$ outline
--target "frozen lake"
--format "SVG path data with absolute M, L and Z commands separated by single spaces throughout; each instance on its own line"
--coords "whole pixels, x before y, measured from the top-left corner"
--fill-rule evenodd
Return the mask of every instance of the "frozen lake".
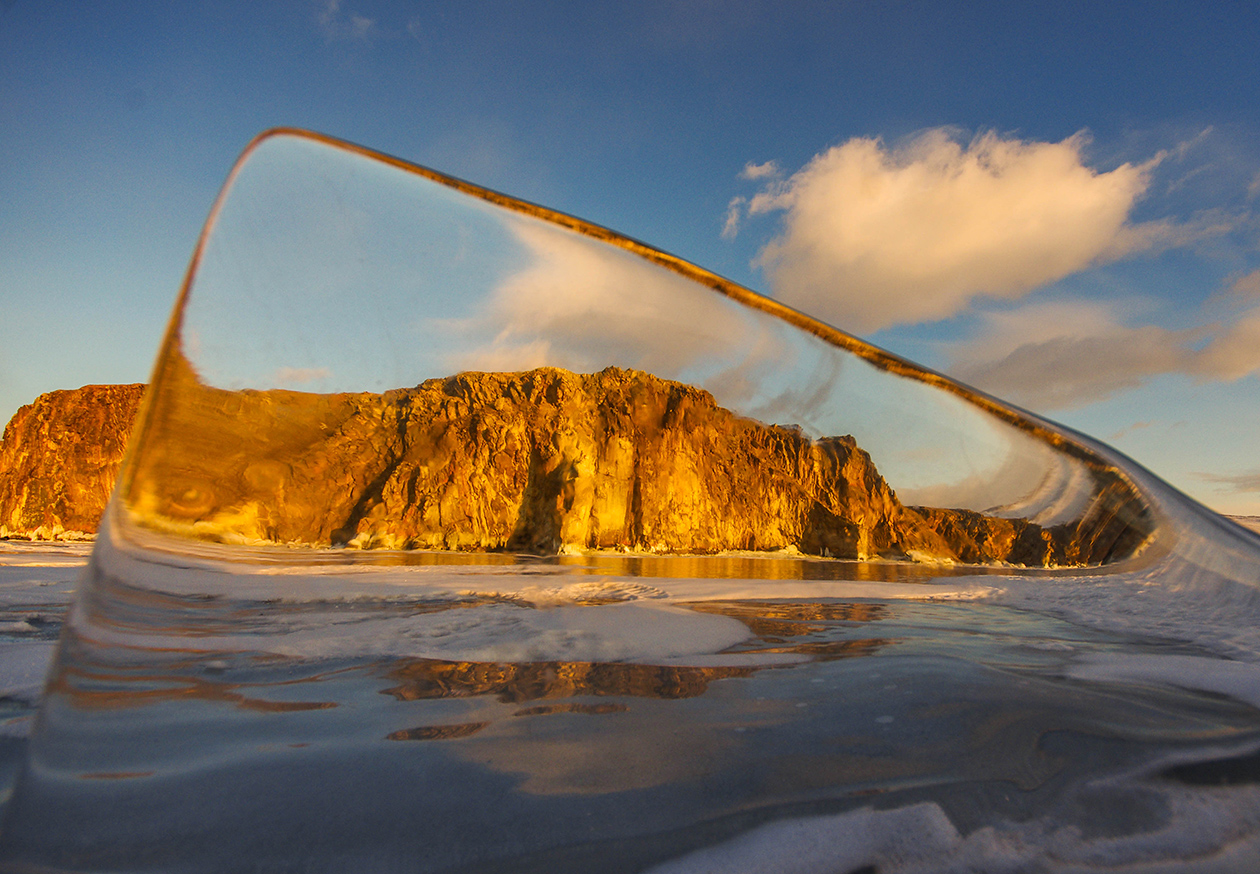
M 223 595 L 154 596 L 153 588 L 179 589 L 179 574 L 117 555 L 107 557 L 94 604 L 69 630 L 60 675 L 43 717 L 51 726 L 2 838 L 5 859 L 132 870 L 226 870 L 248 859 L 260 870 L 586 871 L 850 872 L 877 861 L 881 872 L 977 871 L 1196 870 L 1188 860 L 1202 855 L 1206 870 L 1240 870 L 1260 858 L 1260 676 L 1252 626 L 1136 575 L 963 573 L 901 565 L 715 559 L 746 576 L 669 575 L 688 559 L 596 560 L 493 565 L 292 565 L 229 578 Z M 4 768 L 9 787 L 26 753 L 40 684 L 88 548 L 6 543 L 3 550 Z M 748 575 L 759 566 L 783 578 Z

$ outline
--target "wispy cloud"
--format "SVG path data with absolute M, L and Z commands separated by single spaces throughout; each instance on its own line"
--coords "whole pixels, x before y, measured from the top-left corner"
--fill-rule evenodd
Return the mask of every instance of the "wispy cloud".
M 316 381 L 330 378 L 332 374 L 327 367 L 309 368 L 298 368 L 285 366 L 279 368 L 267 381 L 271 384 L 285 387 L 305 384 Z
M 317 14 L 317 22 L 326 39 L 330 41 L 345 40 L 365 40 L 375 31 L 376 21 L 353 12 L 343 12 L 341 0 L 326 0 Z
M 1257 306 L 1217 333 L 1210 343 L 1195 355 L 1188 372 L 1201 380 L 1236 380 L 1260 370 L 1260 306 Z
M 1253 471 L 1248 473 L 1229 475 L 1221 475 L 1204 472 L 1196 472 L 1192 475 L 1207 482 L 1211 482 L 1226 487 L 1221 490 L 1238 493 L 1260 493 L 1260 471 Z
M 721 235 L 722 239 L 731 239 L 737 234 L 746 198 L 737 195 L 729 202 Z
M 960 313 L 980 297 L 1013 300 L 1075 272 L 1141 252 L 1178 245 L 1214 232 L 1216 225 L 1190 227 L 1170 220 L 1133 224 L 1129 212 L 1148 189 L 1152 169 L 1166 156 L 1162 153 L 1141 164 L 1124 164 L 1104 173 L 1087 166 L 1082 152 L 1089 139 L 1082 133 L 1057 143 L 1019 140 L 988 132 L 963 144 L 950 129 L 938 127 L 894 148 L 872 138 L 855 138 L 822 153 L 784 181 L 751 164 L 742 175 L 765 181 L 763 189 L 744 204 L 732 202 L 724 230 L 736 233 L 743 209 L 747 214 L 782 213 L 782 232 L 763 248 L 758 259 L 776 296 L 852 332 L 865 333 L 896 325 L 938 320 Z
M 1134 423 L 1113 433 L 1108 439 L 1112 441 L 1117 441 L 1127 436 L 1132 433 L 1155 426 L 1157 423 L 1152 420 L 1142 420 Z
M 1009 312 L 984 314 L 981 328 L 971 337 L 950 347 L 948 371 L 965 382 L 1013 402 L 1039 410 L 1054 410 L 1083 406 L 1140 386 L 1159 374 L 1178 373 L 1199 381 L 1233 381 L 1260 371 L 1260 305 L 1244 311 L 1234 321 L 1173 330 L 1153 325 L 1127 325 L 1117 305 L 1075 300 L 1024 306 Z
M 462 350 L 449 366 L 459 370 L 522 370 L 545 365 L 559 366 L 586 372 L 615 362 L 665 376 L 676 376 L 690 368 L 706 369 L 736 353 L 742 356 L 767 342 L 737 306 L 683 278 L 618 249 L 530 220 L 510 224 L 513 234 L 529 254 L 529 265 L 505 278 L 474 316 L 449 323 L 445 329 L 460 337 Z
M 1229 293 L 1237 297 L 1247 300 L 1254 300 L 1260 303 L 1260 268 L 1240 277 L 1231 284 Z
M 1190 344 L 1200 338 L 1192 331 L 1172 331 L 1154 326 L 1129 327 L 1118 320 L 1110 306 L 1085 301 L 1062 301 L 1026 306 L 1013 311 L 983 315 L 982 327 L 972 339 L 953 346 L 949 372 L 974 386 L 1032 409 L 1049 410 L 1075 407 L 1137 387 L 1155 375 L 1187 369 L 1193 359 Z

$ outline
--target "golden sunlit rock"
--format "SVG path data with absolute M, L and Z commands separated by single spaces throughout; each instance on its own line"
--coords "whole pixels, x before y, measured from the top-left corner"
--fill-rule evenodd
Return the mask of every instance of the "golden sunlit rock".
M 90 385 L 76 390 L 51 392 L 20 408 L 7 425 L 0 446 L 0 535 L 49 539 L 94 533 L 116 481 L 126 443 L 145 387 L 140 384 L 125 385 Z
M 189 372 L 173 372 L 156 404 L 151 437 L 126 494 L 134 520 L 170 532 L 223 541 L 551 553 L 568 549 L 615 549 L 676 553 L 783 550 L 848 558 L 903 557 L 911 550 L 953 559 L 946 541 L 900 504 L 867 455 L 848 436 L 812 440 L 796 428 L 760 424 L 719 407 L 704 390 L 617 367 L 584 376 L 550 367 L 519 373 L 468 373 L 382 394 L 311 394 L 284 390 L 230 391 L 205 387 Z
M 205 386 L 179 354 L 169 356 L 150 412 L 144 447 L 125 487 L 125 507 L 132 521 L 166 533 L 228 543 L 556 554 L 597 550 L 664 554 L 771 553 L 857 559 L 885 558 L 1045 567 L 1098 564 L 1131 554 L 1149 533 L 1141 503 L 1122 481 L 1101 476 L 1090 512 L 1081 521 L 1050 527 L 958 509 L 903 506 L 864 450 L 847 436 L 812 439 L 794 426 L 768 425 L 733 414 L 702 389 L 619 367 L 584 375 L 550 367 L 515 373 L 466 373 L 388 392 L 321 394 L 277 389 L 233 391 Z M 98 386 L 46 395 L 14 416 L 0 451 L 0 531 L 33 537 L 97 530 L 144 386 Z
M 416 659 L 398 664 L 387 675 L 400 684 L 382 691 L 402 701 L 409 701 L 489 695 L 509 704 L 550 699 L 566 699 L 578 696 L 619 696 L 673 700 L 703 696 L 712 681 L 751 676 L 757 669 L 750 667 L 703 667 L 658 665 L 612 662 L 560 662 L 556 661 L 511 663 L 479 662 L 450 662 L 431 659 Z

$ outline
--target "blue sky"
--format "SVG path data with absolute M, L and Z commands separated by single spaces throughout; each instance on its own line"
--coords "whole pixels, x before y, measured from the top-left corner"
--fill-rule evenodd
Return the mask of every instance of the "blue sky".
M 419 3 L 383 0 L 147 3 L 3 0 L 0 17 L 0 421 L 44 390 L 145 379 L 200 226 L 237 153 L 261 129 L 287 124 L 332 134 L 614 227 L 1118 446 L 1211 506 L 1238 514 L 1260 509 L 1260 68 L 1260 7 L 1253 3 L 953 3 L 875 2 Z

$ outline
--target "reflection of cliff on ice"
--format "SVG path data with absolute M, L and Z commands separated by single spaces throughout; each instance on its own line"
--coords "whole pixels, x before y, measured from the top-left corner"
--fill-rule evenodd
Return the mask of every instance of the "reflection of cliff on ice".
M 413 565 L 313 561 L 336 553 L 251 550 L 245 547 L 212 547 L 200 555 L 178 549 L 187 542 L 135 529 L 116 530 L 117 514 L 109 514 L 92 556 L 90 596 L 77 603 L 69 622 L 98 644 L 141 648 L 178 646 L 184 652 L 265 652 L 299 659 L 392 656 L 474 662 L 559 661 L 642 661 L 706 666 L 793 663 L 829 654 L 765 645 L 750 649 L 747 642 L 769 631 L 751 620 L 737 603 L 758 599 L 912 599 L 973 600 L 993 593 L 985 578 L 904 583 L 806 579 L 634 578 L 594 573 L 584 566 L 455 564 Z M 877 618 L 878 608 L 832 606 L 824 613 L 830 620 L 867 621 Z M 809 630 L 803 607 L 757 610 Z M 147 605 L 134 621 L 118 616 L 139 600 Z M 172 621 L 178 630 L 153 622 L 156 615 Z

